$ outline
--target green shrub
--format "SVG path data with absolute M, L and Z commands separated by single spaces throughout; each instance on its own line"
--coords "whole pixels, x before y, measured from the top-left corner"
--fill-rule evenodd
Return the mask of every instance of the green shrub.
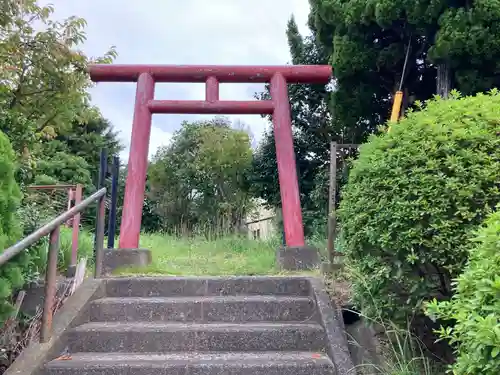
M 22 232 L 16 216 L 16 211 L 20 202 L 20 191 L 15 179 L 15 156 L 9 141 L 4 133 L 0 132 L 0 251 L 2 251 L 19 239 Z M 27 254 L 22 254 L 0 268 L 0 321 L 4 320 L 11 310 L 11 306 L 8 300 L 11 296 L 12 290 L 21 287 L 24 283 L 22 267 L 27 265 L 29 261 Z
M 16 167 L 15 162 L 16 158 L 8 139 L 4 134 L 0 131 L 0 253 L 20 239 L 24 236 L 39 228 L 33 207 L 20 207 L 21 193 L 15 179 Z M 46 265 L 47 239 L 45 238 L 10 260 L 0 268 L 0 323 L 10 316 L 12 309 L 12 296 L 14 292 L 20 289 L 27 283 L 38 280 Z
M 477 228 L 500 200 L 500 95 L 496 90 L 488 94 L 462 98 L 455 93 L 449 100 L 433 99 L 426 103 L 426 108 L 409 114 L 388 132 L 373 136 L 360 149 L 359 158 L 353 163 L 348 182 L 343 192 L 339 214 L 343 247 L 348 260 L 358 273 L 370 276 L 370 282 L 367 286 L 354 283 L 354 299 L 368 316 L 379 316 L 406 325 L 408 320 L 424 317 L 422 303 L 433 298 L 440 300 L 451 298 L 452 292 L 451 280 L 460 274 L 467 262 L 470 245 L 468 239 L 472 230 Z
M 21 232 L 15 213 L 20 203 L 20 191 L 15 179 L 15 156 L 9 141 L 5 134 L 0 131 L 0 249 L 4 249 L 10 245 L 18 239 Z
M 442 327 L 439 333 L 442 338 L 447 339 L 456 347 L 457 361 L 452 367 L 455 375 L 500 375 L 500 210 L 488 218 L 485 227 L 480 229 L 474 239 L 475 246 L 471 249 L 469 262 L 464 272 L 458 278 L 456 282 L 455 294 L 451 300 L 439 302 L 435 300 L 427 306 L 427 312 L 431 317 L 455 321 L 455 325 L 451 327 Z

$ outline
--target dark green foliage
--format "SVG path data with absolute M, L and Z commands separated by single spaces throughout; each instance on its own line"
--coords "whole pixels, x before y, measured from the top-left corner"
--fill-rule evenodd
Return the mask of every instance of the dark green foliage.
M 429 57 L 436 62 L 447 62 L 454 73 L 454 80 L 458 89 L 465 94 L 488 90 L 493 87 L 500 87 L 500 77 L 498 73 L 500 54 L 500 25 L 498 21 L 500 17 L 500 2 L 493 0 L 470 1 L 466 0 L 450 0 L 441 2 L 444 8 L 438 19 L 438 28 L 433 46 L 429 50 Z
M 470 246 L 468 239 L 472 230 L 477 228 L 500 200 L 500 136 L 500 95 L 495 91 L 488 95 L 460 98 L 456 93 L 451 100 L 432 100 L 426 103 L 426 109 L 411 113 L 389 132 L 371 137 L 368 143 L 362 146 L 358 160 L 354 162 L 343 196 L 339 212 L 344 250 L 356 271 L 362 275 L 369 275 L 370 283 L 354 285 L 356 301 L 368 315 L 373 315 L 375 307 L 386 318 L 406 325 L 406 319 L 417 319 L 421 314 L 421 306 L 424 301 L 434 298 L 440 300 L 450 298 L 453 293 L 451 280 L 460 274 L 467 262 Z
M 39 161 L 36 170 L 35 184 L 39 184 L 78 183 L 88 186 L 92 184 L 89 165 L 82 157 L 64 152 L 57 152 L 50 157 Z
M 50 142 L 52 147 L 52 143 L 59 144 L 63 147 L 62 151 L 81 158 L 85 161 L 87 165 L 86 169 L 90 172 L 90 180 L 95 183 L 98 178 L 98 174 L 101 148 L 106 148 L 108 155 L 108 162 L 112 164 L 112 157 L 117 155 L 124 149 L 118 138 L 118 134 L 113 128 L 112 124 L 107 120 L 101 117 L 97 117 L 84 122 L 73 122 L 69 129 L 58 134 L 55 141 Z
M 101 148 L 106 149 L 108 154 L 108 163 L 112 164 L 112 157 L 118 154 L 123 148 L 118 139 L 118 135 L 113 129 L 112 125 L 105 118 L 98 117 L 84 122 L 74 122 L 66 129 L 62 130 L 55 138 L 41 144 L 36 151 L 36 155 L 39 160 L 36 169 L 38 183 L 43 179 L 51 178 L 57 183 L 69 183 L 73 184 L 80 183 L 88 188 L 97 183 Z
M 411 46 L 402 88 L 405 94 L 405 108 L 415 100 L 424 100 L 430 98 L 436 89 L 436 71 L 426 58 L 432 31 L 427 29 L 425 24 L 435 13 L 428 0 L 408 1 L 390 0 L 386 1 L 332 0 L 311 0 L 311 12 L 309 18 L 309 24 L 315 36 L 329 53 L 330 61 L 334 69 L 335 87 L 330 104 L 330 109 L 337 127 L 342 128 L 342 134 L 346 143 L 360 143 L 382 123 L 388 119 L 392 104 L 392 96 L 399 87 L 408 44 Z
M 4 304 L 5 302 L 4 300 L 9 298 L 11 296 L 12 292 L 11 285 L 8 279 L 4 278 L 5 277 L 0 277 L 0 299 L 1 301 L 0 306 Z M 3 316 L 2 321 L 6 318 L 4 317 Z
M 500 56 L 500 29 L 497 16 L 500 12 L 500 3 L 496 0 L 473 1 L 459 0 L 414 0 L 410 1 L 384 0 L 310 0 L 309 24 L 313 36 L 302 37 L 293 19 L 288 23 L 287 34 L 293 64 L 331 64 L 335 73 L 331 92 L 321 85 L 290 85 L 289 91 L 294 129 L 302 207 L 308 232 L 312 231 L 307 217 L 324 217 L 327 204 L 326 196 L 312 198 L 310 192 L 327 190 L 326 179 L 316 176 L 329 168 L 329 142 L 333 140 L 344 143 L 361 143 L 389 118 L 394 92 L 398 90 L 401 81 L 404 94 L 403 111 L 414 107 L 416 102 L 430 99 L 436 92 L 438 66 L 449 68 L 451 85 L 468 95 L 500 86 L 499 64 Z M 271 205 L 276 206 L 279 200 L 273 133 L 269 132 L 263 139 L 254 162 L 254 182 L 256 194 L 263 198 Z M 403 68 L 407 51 L 408 62 L 403 76 Z M 269 98 L 266 91 L 260 98 Z M 338 181 L 340 189 L 343 181 Z
M 436 69 L 438 65 L 445 65 L 450 69 L 452 86 L 466 94 L 481 92 L 500 86 L 500 78 L 498 74 L 498 61 L 500 57 L 500 27 L 497 22 L 500 11 L 500 3 L 496 0 L 469 1 L 465 0 L 414 0 L 410 1 L 392 0 L 379 1 L 375 0 L 310 0 L 311 10 L 309 22 L 314 34 L 329 52 L 336 77 L 336 89 L 333 95 L 331 108 L 336 120 L 344 124 L 349 134 L 359 134 L 387 119 L 392 102 L 392 96 L 398 88 L 402 77 L 405 96 L 404 107 L 411 106 L 415 100 L 428 100 L 436 90 Z M 403 68 L 408 44 L 410 45 L 408 63 L 403 77 Z
M 478 231 L 475 237 L 469 254 L 470 258 L 467 266 L 463 273 L 457 278 L 454 290 L 455 294 L 450 301 L 437 302 L 437 299 L 427 305 L 427 312 L 431 317 L 457 322 L 451 327 L 442 327 L 439 332 L 441 338 L 449 340 L 456 348 L 457 360 L 452 367 L 454 375 L 496 375 L 500 373 L 500 222 L 500 210 L 486 219 L 486 225 Z
M 16 212 L 20 202 L 20 191 L 14 177 L 15 175 L 15 154 L 6 136 L 0 131 L 0 252 L 20 239 L 22 232 Z M 11 310 L 9 301 L 13 290 L 24 285 L 29 264 L 29 258 L 28 254 L 22 253 L 0 268 L 0 322 L 6 319 Z
M 15 290 L 22 287 L 24 284 L 24 279 L 21 268 L 16 264 L 13 265 L 9 267 L 4 267 L 2 270 L 2 276 L 7 279 L 9 280 L 12 289 Z
M 4 133 L 0 132 L 0 249 L 4 249 L 18 239 L 21 232 L 15 213 L 20 201 L 20 191 L 15 179 L 15 156 L 9 141 Z

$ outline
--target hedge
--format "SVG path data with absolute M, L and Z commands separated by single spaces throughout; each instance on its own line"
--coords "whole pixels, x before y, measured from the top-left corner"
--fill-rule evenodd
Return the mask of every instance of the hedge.
M 428 102 L 417 111 L 411 112 L 388 132 L 374 135 L 360 149 L 359 158 L 353 162 L 347 185 L 343 190 L 339 213 L 342 243 L 349 263 L 357 273 L 366 277 L 366 282 L 354 282 L 354 299 L 363 312 L 406 325 L 408 321 L 423 313 L 422 306 L 424 301 L 449 299 L 453 293 L 451 281 L 461 273 L 468 259 L 471 231 L 476 230 L 500 200 L 500 95 L 496 90 L 488 94 L 480 94 L 474 97 L 461 97 L 455 92 L 448 101 L 437 98 Z
M 457 322 L 452 327 L 441 327 L 439 333 L 442 339 L 447 339 L 456 349 L 457 359 L 452 368 L 455 375 L 500 375 L 500 210 L 489 217 L 484 228 L 480 229 L 473 240 L 474 245 L 471 249 L 469 262 L 463 274 L 459 276 L 456 282 L 455 294 L 450 301 L 443 301 L 439 303 L 435 300 L 427 306 L 427 313 L 434 319 L 438 318 Z

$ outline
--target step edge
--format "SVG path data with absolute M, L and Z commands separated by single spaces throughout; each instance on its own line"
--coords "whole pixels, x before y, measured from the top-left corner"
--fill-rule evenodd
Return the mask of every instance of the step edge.
M 179 297 L 169 296 L 156 296 L 152 297 L 138 296 L 114 297 L 105 297 L 92 301 L 92 304 L 98 305 L 103 304 L 116 304 L 125 302 L 130 303 L 177 303 L 202 302 L 250 302 L 275 302 L 292 301 L 309 302 L 313 303 L 315 302 L 313 298 L 307 296 L 293 295 L 213 295 L 209 295 L 205 296 L 183 296 Z
M 151 280 L 166 281 L 222 281 L 222 280 L 232 281 L 241 280 L 239 281 L 268 280 L 272 281 L 281 280 L 292 280 L 309 281 L 309 276 L 293 275 L 282 276 L 274 275 L 257 275 L 253 276 L 223 275 L 221 276 L 136 276 L 122 276 L 124 277 L 116 276 L 106 278 L 106 282 L 123 281 L 147 281 Z
M 104 321 L 102 322 L 93 322 L 85 323 L 73 328 L 72 331 L 78 332 L 101 331 L 115 332 L 116 329 L 120 329 L 123 332 L 132 332 L 136 329 L 142 332 L 151 329 L 167 328 L 183 330 L 191 330 L 221 328 L 238 330 L 239 329 L 245 330 L 249 328 L 270 329 L 284 329 L 295 328 L 325 331 L 321 324 L 309 321 L 305 322 L 288 321 L 268 322 L 238 322 L 234 323 L 217 321 L 211 322 L 183 322 L 169 321 L 165 322 L 161 321 L 112 321 Z
M 321 358 L 330 359 L 327 353 L 314 351 L 302 351 L 287 350 L 283 351 L 216 351 L 212 352 L 196 351 L 164 352 L 166 353 L 152 352 L 146 352 L 142 353 L 134 352 L 79 352 L 71 353 L 72 360 L 80 360 L 84 361 L 89 360 L 95 361 L 97 360 L 110 361 L 118 358 L 129 357 L 130 360 L 140 360 L 142 357 L 156 360 L 172 358 L 179 358 L 185 356 L 186 358 L 214 356 L 218 357 L 241 358 L 253 356 L 257 357 L 280 358 L 284 358 L 293 357 L 309 359 L 319 359 Z
M 167 367 L 172 367 L 189 364 L 191 366 L 215 365 L 220 366 L 234 365 L 239 366 L 243 363 L 254 366 L 261 366 L 264 364 L 286 365 L 295 366 L 302 364 L 307 365 L 328 365 L 333 367 L 333 363 L 327 354 L 315 352 L 274 351 L 274 352 L 197 352 L 157 353 L 85 353 L 82 358 L 82 353 L 75 353 L 71 360 L 52 360 L 45 365 L 45 368 L 66 368 L 84 366 L 87 368 L 98 367 L 123 367 L 141 364 L 157 364 Z M 201 356 L 198 358 L 193 358 L 193 354 Z M 125 358 L 130 355 L 132 358 Z M 240 355 L 245 353 L 245 357 Z M 209 357 L 215 355 L 216 358 Z

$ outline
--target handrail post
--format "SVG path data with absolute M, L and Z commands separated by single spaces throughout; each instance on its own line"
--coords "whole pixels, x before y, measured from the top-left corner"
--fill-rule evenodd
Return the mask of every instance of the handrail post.
M 49 240 L 48 261 L 46 271 L 44 306 L 42 318 L 42 321 L 40 337 L 40 342 L 44 343 L 50 340 L 52 332 L 52 324 L 54 301 L 56 293 L 57 260 L 59 250 L 60 230 L 60 226 L 58 226 L 50 232 Z
M 105 204 L 106 196 L 104 195 L 99 198 L 96 222 L 97 231 L 96 229 L 95 254 L 95 263 L 94 278 L 100 278 L 102 275 L 103 249 L 104 243 L 105 215 Z
M 94 278 L 100 278 L 102 274 L 102 267 L 104 239 L 105 215 L 105 208 L 106 194 L 99 198 L 98 202 L 98 206 L 96 220 L 96 224 L 94 248 L 94 257 L 95 261 Z M 98 190 L 104 187 L 105 183 L 107 168 L 107 151 L 102 148 L 100 158 L 100 165 L 98 183 Z
M 76 271 L 76 267 L 78 260 L 79 233 L 80 229 L 80 224 L 81 214 L 77 213 L 72 219 L 72 244 L 71 259 L 70 264 L 68 268 L 68 277 L 74 277 Z M 82 201 L 83 189 L 81 184 L 77 184 L 75 189 L 73 198 L 74 200 L 74 206 L 77 206 Z
M 118 156 L 114 156 L 113 160 L 112 171 L 112 176 L 111 199 L 109 211 L 108 230 L 108 236 L 107 247 L 113 250 L 114 246 L 116 229 L 116 221 L 117 205 L 118 191 L 120 160 Z

